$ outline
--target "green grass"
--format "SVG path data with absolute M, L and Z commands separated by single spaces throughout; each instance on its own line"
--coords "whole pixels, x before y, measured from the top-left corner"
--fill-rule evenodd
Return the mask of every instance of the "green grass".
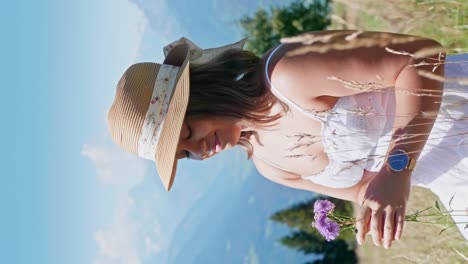
M 429 37 L 437 40 L 446 47 L 449 54 L 464 53 L 468 53 L 468 1 L 464 0 L 455 1 L 451 0 L 444 1 L 426 0 L 388 0 L 384 1 L 362 0 L 335 0 L 333 6 L 333 22 L 330 29 L 359 29 L 375 31 L 381 31 L 410 34 Z M 340 22 L 340 18 L 346 22 Z

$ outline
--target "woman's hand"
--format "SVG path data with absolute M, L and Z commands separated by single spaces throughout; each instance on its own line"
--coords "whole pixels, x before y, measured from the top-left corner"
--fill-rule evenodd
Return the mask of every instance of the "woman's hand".
M 394 172 L 386 164 L 375 176 L 362 186 L 359 192 L 357 201 L 360 205 L 357 215 L 356 227 L 358 231 L 356 239 L 360 245 L 365 241 L 365 236 L 370 230 L 375 245 L 379 246 L 383 243 L 385 248 L 390 248 L 392 240 L 397 240 L 401 237 L 405 216 L 406 204 L 409 197 L 412 171 L 406 170 L 399 172 Z

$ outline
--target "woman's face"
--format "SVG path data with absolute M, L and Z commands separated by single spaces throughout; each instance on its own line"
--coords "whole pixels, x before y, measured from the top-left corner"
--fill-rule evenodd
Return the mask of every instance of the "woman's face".
M 198 118 L 186 119 L 183 124 L 176 155 L 176 159 L 180 159 L 187 158 L 200 160 L 208 158 L 226 149 L 232 148 L 238 143 L 242 128 L 239 122 L 223 118 L 210 117 L 212 118 Z

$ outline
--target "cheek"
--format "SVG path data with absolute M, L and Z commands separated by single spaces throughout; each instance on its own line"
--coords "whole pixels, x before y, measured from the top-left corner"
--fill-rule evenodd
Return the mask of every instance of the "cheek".
M 232 146 L 236 145 L 239 139 L 241 131 L 241 128 L 238 126 L 234 125 L 230 125 L 227 132 L 229 133 L 230 137 L 230 142 Z

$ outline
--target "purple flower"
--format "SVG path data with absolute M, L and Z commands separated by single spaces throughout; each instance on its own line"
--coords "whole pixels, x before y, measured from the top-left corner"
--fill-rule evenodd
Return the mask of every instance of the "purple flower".
M 320 234 L 328 241 L 334 240 L 339 234 L 339 227 L 337 223 L 329 219 L 326 214 L 322 213 L 316 213 L 315 216 L 315 220 L 316 220 L 313 224 L 314 227 L 316 227 Z
M 329 220 L 328 222 L 327 220 L 326 231 L 326 232 L 321 234 L 326 238 L 326 239 L 328 242 L 335 239 L 339 234 L 339 230 L 340 230 L 338 225 L 336 222 Z
M 314 205 L 314 212 L 315 214 L 314 216 L 315 222 L 311 223 L 327 241 L 334 240 L 339 234 L 339 229 L 340 231 L 339 225 L 335 222 L 328 218 L 328 214 L 332 213 L 335 207 L 333 203 L 327 200 L 317 200 Z
M 314 217 L 315 221 L 314 223 L 313 221 L 313 226 L 317 228 L 319 231 L 324 228 L 325 228 L 327 219 L 329 219 L 325 213 L 316 213 Z
M 317 200 L 314 204 L 314 213 L 326 213 L 324 214 L 332 213 L 335 207 L 335 205 L 331 202 L 327 200 Z

